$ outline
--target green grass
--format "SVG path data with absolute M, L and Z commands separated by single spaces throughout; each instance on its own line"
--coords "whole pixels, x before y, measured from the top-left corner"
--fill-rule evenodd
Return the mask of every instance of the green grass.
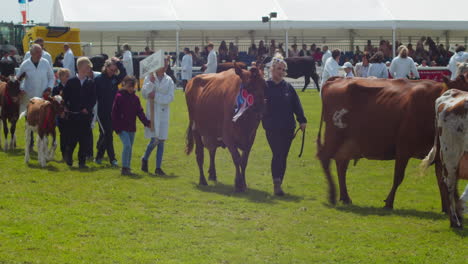
M 146 142 L 139 123 L 132 163 L 133 170 L 139 174 L 134 177 L 122 177 L 119 170 L 93 164 L 88 172 L 69 168 L 64 163 L 50 162 L 46 169 L 39 168 L 35 155 L 29 166 L 24 163 L 24 120 L 19 123 L 18 150 L 8 153 L 0 152 L 0 263 L 468 263 L 468 232 L 450 230 L 448 218 L 441 213 L 439 193 L 433 171 L 422 177 L 418 173 L 418 160 L 411 160 L 404 181 L 398 191 L 393 212 L 381 209 L 392 183 L 393 162 L 384 162 L 361 160 L 356 167 L 351 167 L 348 174 L 348 187 L 354 205 L 331 207 L 327 204 L 327 186 L 319 163 L 315 158 L 315 144 L 321 105 L 316 91 L 300 94 L 309 122 L 304 155 L 299 159 L 300 140 L 296 138 L 290 153 L 284 189 L 289 194 L 283 198 L 272 197 L 272 183 L 269 164 L 271 155 L 263 129 L 259 128 L 247 171 L 248 192 L 239 194 L 233 192 L 234 170 L 228 150 L 219 150 L 217 158 L 218 183 L 205 187 L 198 187 L 198 172 L 194 155 L 186 156 L 184 150 L 187 115 L 185 100 L 180 90 L 171 109 L 170 138 L 167 142 L 163 167 L 170 176 L 163 177 L 137 172 Z M 115 147 L 120 158 L 121 141 L 115 136 Z M 149 170 L 154 171 L 155 157 L 153 152 Z M 460 182 L 461 189 L 466 182 Z

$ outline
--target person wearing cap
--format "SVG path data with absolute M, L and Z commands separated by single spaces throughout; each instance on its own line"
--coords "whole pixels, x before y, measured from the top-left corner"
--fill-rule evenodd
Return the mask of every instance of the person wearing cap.
M 68 43 L 65 43 L 64 46 L 64 51 L 63 68 L 67 68 L 70 72 L 70 76 L 74 76 L 75 74 L 75 58 L 73 52 Z
M 125 43 L 122 48 L 123 50 L 123 56 L 122 61 L 126 71 L 127 75 L 133 76 L 134 75 L 133 64 L 132 51 L 131 53 L 130 47 L 129 45 Z
M 334 76 L 339 76 L 339 71 L 340 67 L 338 63 L 340 59 L 341 53 L 338 49 L 337 49 L 331 53 L 331 57 L 328 58 L 325 63 L 324 66 L 322 75 L 321 86 L 323 86 L 328 79 Z
M 184 51 L 185 55 L 183 56 L 181 64 L 182 72 L 181 76 L 182 82 L 183 90 L 185 93 L 185 88 L 187 84 L 187 83 L 192 77 L 192 71 L 193 61 L 191 53 L 189 49 L 190 48 L 185 48 Z
M 169 58 L 166 58 L 164 66 L 149 75 L 145 78 L 142 90 L 142 96 L 147 99 L 146 106 L 146 115 L 152 124 L 150 128 L 146 127 L 144 133 L 146 138 L 150 139 L 143 157 L 142 160 L 141 170 L 148 173 L 148 160 L 153 150 L 157 147 L 156 160 L 156 174 L 162 176 L 166 175 L 162 169 L 162 164 L 164 149 L 164 144 L 168 137 L 170 110 L 170 104 L 174 99 L 174 94 L 175 86 L 171 77 L 166 74 L 166 72 L 169 62 Z
M 44 48 L 44 40 L 41 38 L 37 38 L 34 42 L 34 44 L 38 44 L 42 49 L 42 58 L 46 59 L 48 62 L 51 68 L 53 67 L 52 57 L 51 56 Z M 23 61 L 25 61 L 31 58 L 31 54 L 29 50 L 24 56 Z
M 210 42 L 207 46 L 207 49 L 209 53 L 208 55 L 207 62 L 205 65 L 206 69 L 204 73 L 206 74 L 209 73 L 216 73 L 217 71 L 217 56 L 215 51 L 214 50 L 214 44 Z
M 412 58 L 408 56 L 408 50 L 405 45 L 401 45 L 398 49 L 398 51 L 399 55 L 393 59 L 391 64 L 390 67 L 390 73 L 395 79 L 400 78 L 408 78 L 412 73 L 415 78 L 419 79 L 420 77 L 414 62 Z
M 280 196 L 285 195 L 280 185 L 282 185 L 286 169 L 288 155 L 292 141 L 294 137 L 294 132 L 296 125 L 296 120 L 300 124 L 300 128 L 304 131 L 306 127 L 307 120 L 304 113 L 300 100 L 295 90 L 291 84 L 284 80 L 285 75 L 286 77 L 287 64 L 281 55 L 276 54 L 271 63 L 270 72 L 271 79 L 267 80 L 267 86 L 265 90 L 265 111 L 263 115 L 262 124 L 266 134 L 267 139 L 273 155 L 271 163 L 271 169 L 274 186 L 274 194 Z
M 345 71 L 344 76 L 345 77 L 350 77 L 350 78 L 354 77 L 354 75 L 353 70 L 354 72 L 353 65 L 349 62 L 345 62 L 343 66 L 341 68 Z
M 458 45 L 455 51 L 455 53 L 450 59 L 448 66 L 448 68 L 451 72 L 451 80 L 455 80 L 457 76 L 457 63 L 462 62 L 466 62 L 468 59 L 468 53 L 466 52 L 465 51 L 465 47 L 462 45 Z

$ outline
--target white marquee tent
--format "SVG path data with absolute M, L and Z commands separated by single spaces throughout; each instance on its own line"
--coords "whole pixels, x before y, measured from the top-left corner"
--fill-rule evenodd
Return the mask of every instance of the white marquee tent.
M 468 30 L 468 0 L 449 0 L 443 3 L 433 0 L 332 0 L 328 1 L 318 0 L 158 0 L 154 1 L 142 0 L 54 0 L 50 22 L 51 26 L 66 26 L 79 28 L 83 31 L 176 31 L 176 42 L 179 43 L 179 31 L 204 30 L 256 30 L 265 29 L 265 24 L 261 22 L 261 17 L 267 15 L 271 12 L 277 12 L 277 17 L 272 20 L 272 27 L 285 31 L 286 45 L 288 45 L 288 31 L 292 29 L 391 29 L 393 33 L 393 42 L 395 42 L 395 31 L 399 29 L 463 30 Z

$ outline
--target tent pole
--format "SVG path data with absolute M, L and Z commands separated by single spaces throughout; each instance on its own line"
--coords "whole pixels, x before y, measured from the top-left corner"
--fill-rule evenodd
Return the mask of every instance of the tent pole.
M 103 33 L 101 30 L 100 35 L 100 54 L 103 54 Z
M 289 36 L 288 29 L 286 29 L 285 34 L 285 47 L 284 49 L 285 53 L 285 57 L 288 58 L 289 56 Z
M 176 70 L 175 72 L 177 77 L 177 73 L 180 71 L 178 70 L 179 64 L 179 30 L 177 30 L 176 33 Z
M 396 56 L 396 48 L 398 47 L 395 47 L 396 41 L 396 26 L 393 26 L 392 31 L 392 57 L 395 58 Z

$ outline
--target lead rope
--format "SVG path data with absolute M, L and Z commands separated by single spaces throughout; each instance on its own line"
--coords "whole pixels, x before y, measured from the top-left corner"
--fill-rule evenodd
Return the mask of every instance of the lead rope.
M 298 156 L 300 159 L 302 156 L 304 147 L 305 139 L 305 132 L 306 134 L 305 128 L 302 134 L 302 137 L 301 148 L 300 152 Z M 300 128 L 300 127 L 295 131 L 294 135 L 293 140 L 301 129 Z

